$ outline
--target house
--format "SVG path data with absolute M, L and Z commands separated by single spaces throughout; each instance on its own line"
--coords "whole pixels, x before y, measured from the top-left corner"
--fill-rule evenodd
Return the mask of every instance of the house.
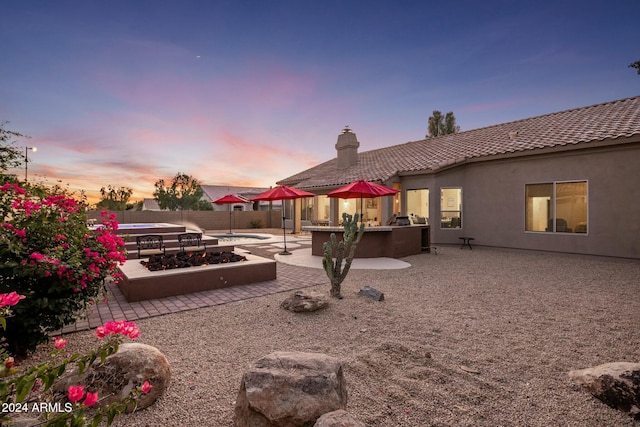
M 279 181 L 278 184 L 293 186 L 318 194 L 316 198 L 302 199 L 295 210 L 301 220 L 327 219 L 337 224 L 342 212 L 355 213 L 357 201 L 326 198 L 326 193 L 340 186 L 361 179 L 381 183 L 401 191 L 396 196 L 365 200 L 364 220 L 382 224 L 394 214 L 422 219 L 430 225 L 432 244 L 459 244 L 459 237 L 472 236 L 476 245 L 634 258 L 640 258 L 640 97 L 633 97 L 433 138 L 425 139 L 358 153 L 359 144 L 355 133 L 347 127 L 338 137 L 336 158 Z
M 235 186 L 217 185 L 201 185 L 205 197 L 212 202 L 221 198 L 229 194 L 232 194 L 248 200 L 268 190 L 269 188 Z M 280 209 L 281 205 L 281 201 L 267 202 L 262 201 L 260 202 L 254 202 L 233 204 L 231 208 L 238 211 Z M 228 204 L 218 204 L 212 203 L 213 211 L 226 211 L 230 208 Z
M 162 210 L 159 205 L 157 200 L 154 198 L 144 198 L 142 202 L 142 206 L 141 210 L 144 211 L 160 211 Z
M 232 194 L 247 199 L 254 197 L 263 192 L 268 190 L 268 188 L 217 185 L 201 185 L 204 194 L 201 199 L 206 201 L 211 202 L 227 195 Z M 242 211 L 278 209 L 281 209 L 281 201 L 273 201 L 270 206 L 269 202 L 259 202 L 238 203 L 231 206 L 231 210 Z M 142 210 L 162 211 L 156 199 L 150 198 L 143 199 Z M 212 207 L 214 211 L 229 211 L 229 204 L 218 204 L 212 203 Z

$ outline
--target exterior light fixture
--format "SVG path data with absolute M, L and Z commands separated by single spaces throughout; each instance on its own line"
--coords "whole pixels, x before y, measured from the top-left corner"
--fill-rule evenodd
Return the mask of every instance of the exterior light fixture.
M 28 151 L 30 150 L 34 152 L 38 151 L 37 150 L 37 147 L 25 147 L 25 182 L 29 181 L 28 180 Z

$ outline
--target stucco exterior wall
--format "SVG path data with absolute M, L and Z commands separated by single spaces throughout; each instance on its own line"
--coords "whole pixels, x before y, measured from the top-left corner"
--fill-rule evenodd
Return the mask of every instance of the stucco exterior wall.
M 634 258 L 640 258 L 640 144 L 635 143 L 606 148 L 586 149 L 476 163 L 469 163 L 435 174 L 402 178 L 403 189 L 430 188 L 430 220 L 433 244 L 459 244 L 461 235 L 475 237 L 474 244 L 491 246 Z M 588 233 L 557 233 L 525 232 L 525 184 L 574 180 L 588 180 Z M 441 187 L 462 187 L 463 207 L 462 229 L 440 229 L 440 191 Z

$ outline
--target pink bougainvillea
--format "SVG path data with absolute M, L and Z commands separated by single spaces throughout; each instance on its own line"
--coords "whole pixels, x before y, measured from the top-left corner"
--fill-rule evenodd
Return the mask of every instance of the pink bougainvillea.
M 19 301 L 25 298 L 25 296 L 24 295 L 20 295 L 13 291 L 13 292 L 6 294 L 0 294 L 0 307 L 8 306 L 12 306 L 16 305 Z
M 66 347 L 67 341 L 68 340 L 61 338 L 63 337 L 56 337 L 54 341 L 54 344 L 57 349 L 63 349 Z
M 12 357 L 8 357 L 4 362 L 5 367 L 8 371 L 10 369 L 14 366 L 15 362 L 15 359 Z
M 70 402 L 75 403 L 79 401 L 84 395 L 84 387 L 80 385 L 81 386 L 69 386 L 68 391 L 67 389 L 68 398 Z
M 116 322 L 112 321 L 108 322 L 102 326 L 96 328 L 95 334 L 98 338 L 102 338 L 108 335 L 113 334 L 120 334 L 128 337 L 132 339 L 139 337 L 140 333 L 137 325 L 132 322 L 123 321 Z
M 119 278 L 119 267 L 125 263 L 125 244 L 121 237 L 114 233 L 118 226 L 115 215 L 104 213 L 101 227 L 87 228 L 87 205 L 61 190 L 30 185 L 24 188 L 17 184 L 0 185 L 0 251 L 3 255 L 3 261 L 0 265 L 0 280 L 12 284 L 10 290 L 27 296 L 24 309 L 6 318 L 6 341 L 9 351 L 33 351 L 37 345 L 49 339 L 48 334 L 76 320 L 79 313 L 86 308 L 91 301 L 99 301 L 106 293 L 105 281 L 108 277 Z M 43 311 L 38 324 L 24 319 L 31 317 L 32 309 Z M 0 308 L 18 301 L 7 293 L 0 301 Z
M 67 391 L 69 401 L 73 403 L 79 402 L 85 395 L 84 388 L 83 386 L 70 386 Z M 87 392 L 84 400 L 82 404 L 89 407 L 93 406 L 98 400 L 98 393 Z
M 17 194 L 25 194 L 26 192 L 27 191 L 18 184 L 12 183 L 8 183 L 1 186 L 0 187 L 0 191 L 4 192 L 11 191 Z
M 82 402 L 84 406 L 90 407 L 94 405 L 98 400 L 98 395 L 97 391 L 96 393 L 87 392 L 84 401 Z

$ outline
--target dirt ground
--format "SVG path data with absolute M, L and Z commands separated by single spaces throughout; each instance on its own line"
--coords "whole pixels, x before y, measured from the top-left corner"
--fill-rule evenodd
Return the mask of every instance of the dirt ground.
M 278 307 L 289 294 L 277 294 L 230 304 L 147 319 L 138 322 L 142 335 L 137 341 L 155 346 L 166 355 L 172 367 L 172 381 L 167 393 L 150 408 L 120 418 L 114 425 L 121 426 L 232 426 L 234 405 L 242 374 L 249 364 L 272 351 L 298 351 L 327 353 L 343 361 L 349 396 L 347 410 L 368 426 L 521 426 L 640 427 L 640 423 L 607 406 L 571 383 L 568 371 L 614 361 L 640 361 L 640 261 L 476 247 L 471 251 L 455 247 L 440 247 L 437 254 L 420 254 L 403 259 L 413 266 L 403 270 L 352 270 L 343 285 L 344 300 L 333 300 L 327 309 L 309 314 L 294 314 Z M 70 349 L 91 346 L 94 341 L 89 331 L 68 335 Z M 377 302 L 356 295 L 365 284 L 384 292 L 385 301 Z M 328 284 L 309 289 L 328 293 Z

